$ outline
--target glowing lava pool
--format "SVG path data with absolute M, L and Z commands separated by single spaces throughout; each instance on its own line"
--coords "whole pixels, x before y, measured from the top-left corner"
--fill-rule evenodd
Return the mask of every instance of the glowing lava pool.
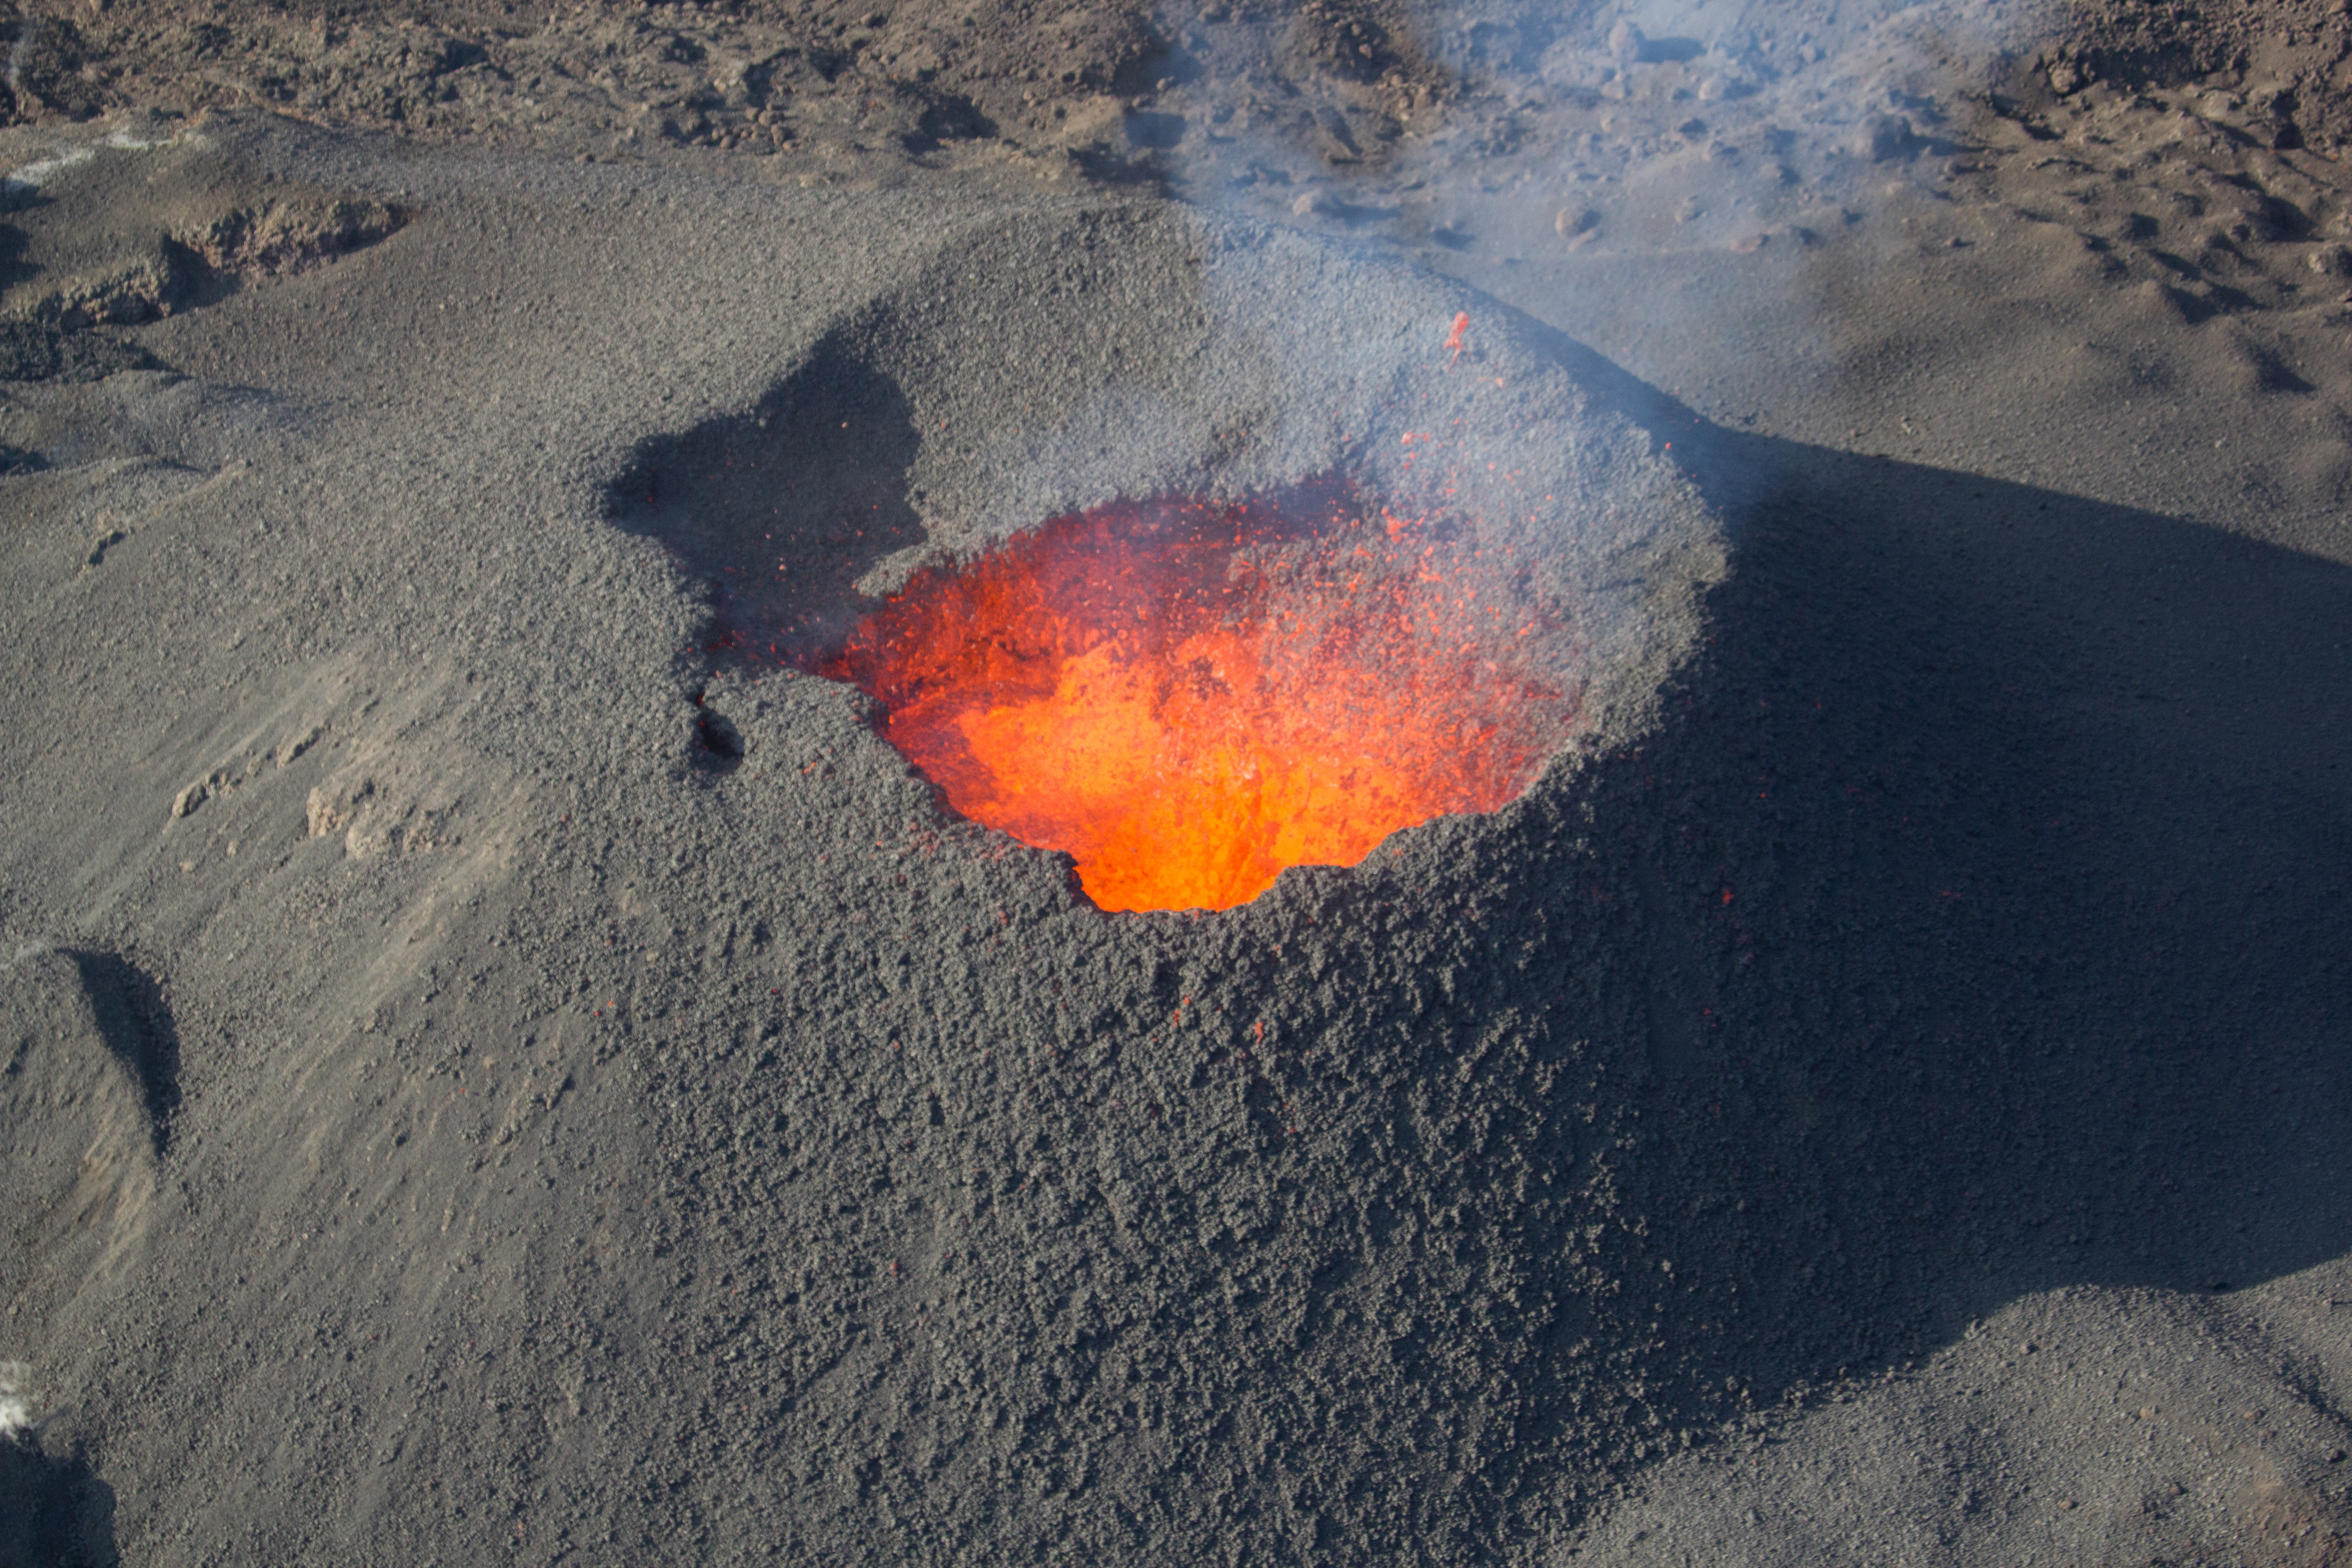
M 1456 521 L 1397 517 L 1340 480 L 1242 501 L 1160 500 L 1118 504 L 1056 519 L 957 569 L 925 569 L 859 625 L 818 672 L 852 682 L 881 703 L 884 734 L 966 817 L 1074 858 L 1083 889 L 1104 910 L 1222 909 L 1250 901 L 1292 865 L 1356 865 L 1391 833 L 1445 814 L 1489 812 L 1517 797 L 1578 726 L 1568 628 L 1508 552 L 1483 550 Z

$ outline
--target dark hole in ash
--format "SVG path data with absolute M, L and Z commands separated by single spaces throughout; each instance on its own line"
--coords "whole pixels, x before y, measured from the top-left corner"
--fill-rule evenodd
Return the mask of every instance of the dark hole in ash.
M 711 585 L 715 629 L 705 648 L 715 659 L 732 654 L 764 663 L 802 662 L 845 638 L 858 611 L 853 584 L 880 560 L 925 538 L 907 489 L 919 441 L 906 400 L 895 383 L 864 361 L 858 346 L 837 338 L 825 342 L 749 415 L 715 421 L 646 443 L 611 492 L 615 524 L 662 543 L 696 577 Z
M 698 756 L 705 766 L 723 770 L 740 763 L 745 753 L 744 743 L 736 727 L 722 715 L 707 711 L 698 716 L 695 726 L 695 740 Z

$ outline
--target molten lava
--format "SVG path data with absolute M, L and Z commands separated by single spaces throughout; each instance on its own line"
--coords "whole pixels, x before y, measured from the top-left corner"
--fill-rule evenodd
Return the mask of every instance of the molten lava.
M 1358 863 L 1391 833 L 1444 814 L 1490 811 L 1516 797 L 1573 730 L 1577 712 L 1558 668 L 1538 669 L 1542 650 L 1560 643 L 1557 620 L 1533 606 L 1522 573 L 1430 523 L 1398 521 L 1328 483 L 1277 499 L 1236 504 L 1169 500 L 1118 505 L 1056 520 L 957 571 L 924 571 L 860 625 L 820 672 L 857 684 L 887 710 L 882 732 L 968 817 L 1075 858 L 1084 889 L 1104 910 L 1225 908 L 1253 900 L 1288 865 Z

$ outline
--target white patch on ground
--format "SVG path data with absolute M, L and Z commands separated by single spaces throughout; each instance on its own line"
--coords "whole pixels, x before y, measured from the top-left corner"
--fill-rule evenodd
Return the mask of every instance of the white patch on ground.
M 100 148 L 129 152 L 141 152 L 169 148 L 185 143 L 201 148 L 210 145 L 210 139 L 199 132 L 182 130 L 164 135 L 144 133 L 134 122 L 125 121 L 92 143 L 68 146 L 24 164 L 0 177 L 0 195 L 13 195 L 37 191 L 63 173 L 93 160 Z
M 209 145 L 209 140 L 198 132 L 180 131 L 168 135 L 142 135 L 127 123 L 116 128 L 103 139 L 102 145 L 128 151 L 143 151 L 174 146 L 184 142 L 201 147 Z
M 77 147 L 51 157 L 23 165 L 0 180 L 0 191 L 11 195 L 40 189 L 46 183 L 66 170 L 89 161 L 95 155 L 93 148 Z

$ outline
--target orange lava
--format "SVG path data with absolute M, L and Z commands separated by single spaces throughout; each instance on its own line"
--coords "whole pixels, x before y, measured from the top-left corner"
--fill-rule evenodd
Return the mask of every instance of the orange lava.
M 1075 858 L 1083 889 L 1103 910 L 1221 909 L 1249 901 L 1292 864 L 1354 865 L 1391 833 L 1444 814 L 1490 811 L 1516 797 L 1573 729 L 1577 712 L 1557 673 L 1537 673 L 1538 650 L 1558 645 L 1556 622 L 1531 606 L 1519 575 L 1441 529 L 1371 513 L 1345 487 L 1330 484 L 1244 505 L 1168 500 L 1116 506 L 1056 520 L 957 571 L 926 571 L 861 624 L 819 672 L 856 683 L 886 709 L 883 733 L 965 816 Z

